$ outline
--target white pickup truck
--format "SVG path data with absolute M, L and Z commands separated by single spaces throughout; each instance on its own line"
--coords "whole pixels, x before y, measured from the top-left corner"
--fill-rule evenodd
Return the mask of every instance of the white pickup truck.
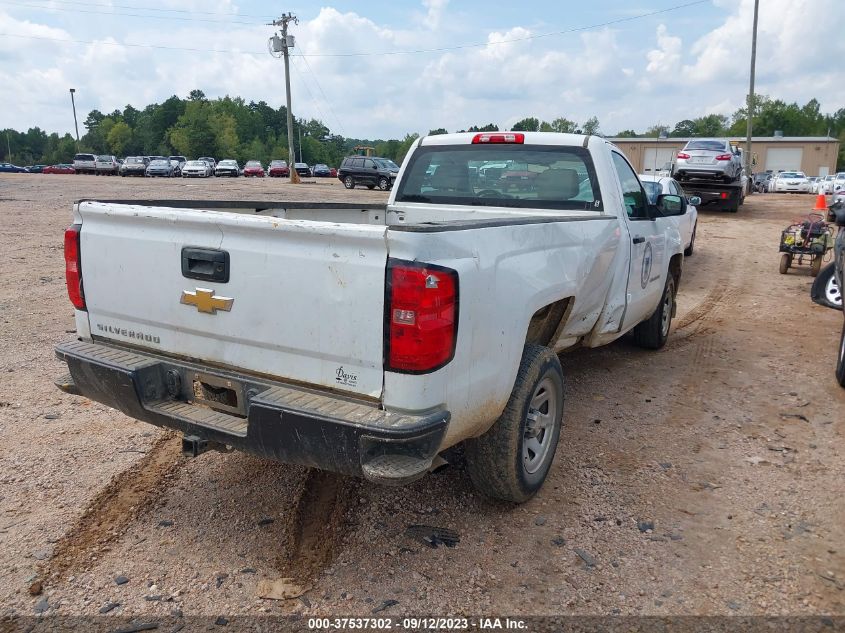
M 105 403 L 137 419 L 184 432 L 186 452 L 239 449 L 272 458 L 399 485 L 424 475 L 442 450 L 465 441 L 468 472 L 477 488 L 489 496 L 521 503 L 541 487 L 552 463 L 562 424 L 564 385 L 557 353 L 576 346 L 599 347 L 632 331 L 635 342 L 657 350 L 667 339 L 683 262 L 683 248 L 675 219 L 687 209 L 682 196 L 660 195 L 652 206 L 629 162 L 614 145 L 596 136 L 509 132 L 429 136 L 416 142 L 406 158 L 387 205 L 271 202 L 78 201 L 64 239 L 68 292 L 74 306 L 78 340 L 57 346 L 57 356 L 68 364 L 69 374 L 56 382 L 63 390 Z

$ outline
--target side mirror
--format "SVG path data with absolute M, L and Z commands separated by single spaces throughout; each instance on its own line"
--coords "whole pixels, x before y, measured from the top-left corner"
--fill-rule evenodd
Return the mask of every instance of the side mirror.
M 682 196 L 671 194 L 662 194 L 657 197 L 655 206 L 662 216 L 666 217 L 683 215 L 686 211 L 686 201 Z
M 693 206 L 697 206 L 701 204 L 702 200 L 699 196 L 693 196 L 688 199 L 688 204 Z

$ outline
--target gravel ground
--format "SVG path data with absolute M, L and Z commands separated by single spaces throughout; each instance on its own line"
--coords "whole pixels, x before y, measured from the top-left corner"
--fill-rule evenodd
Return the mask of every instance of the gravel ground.
M 567 378 L 565 424 L 552 473 L 540 494 L 520 507 L 488 502 L 473 493 L 458 450 L 449 451 L 449 466 L 410 486 L 396 490 L 236 454 L 209 453 L 191 461 L 180 456 L 179 438 L 86 399 L 62 394 L 51 383 L 64 370 L 51 351 L 55 343 L 72 338 L 74 325 L 63 278 L 62 232 L 70 220 L 71 202 L 78 198 L 198 198 L 385 201 L 386 193 L 345 189 L 333 180 L 295 186 L 276 180 L 154 181 L 82 176 L 1 175 L 0 180 L 0 253 L 0 537 L 0 615 L 94 615 L 109 607 L 109 615 L 154 618 L 177 612 L 217 617 L 257 614 L 348 615 L 458 614 L 845 615 L 844 393 L 832 376 L 842 315 L 810 303 L 808 269 L 777 274 L 779 228 L 813 207 L 811 196 L 753 195 L 738 214 L 701 213 L 695 255 L 686 261 L 670 343 L 661 352 L 644 352 L 624 340 L 599 350 L 582 350 L 561 357 Z M 447 528 L 459 534 L 457 546 L 432 548 L 407 533 L 412 523 Z M 288 600 L 265 600 L 266 582 L 290 576 L 304 594 Z

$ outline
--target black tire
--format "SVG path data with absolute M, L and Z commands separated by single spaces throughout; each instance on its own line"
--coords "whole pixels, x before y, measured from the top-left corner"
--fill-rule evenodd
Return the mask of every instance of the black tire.
M 367 189 L 371 190 L 375 189 L 376 184 L 368 184 L 367 187 Z
M 384 177 L 380 177 L 378 181 L 378 188 L 383 191 L 387 191 L 390 187 L 390 183 L 388 179 Z
M 666 344 L 671 326 L 671 321 L 675 311 L 675 285 L 674 278 L 669 274 L 659 303 L 654 312 L 649 318 L 636 326 L 633 331 L 634 341 L 638 346 L 648 349 L 656 350 L 661 348 Z
M 792 255 L 788 253 L 783 253 L 780 260 L 779 269 L 780 274 L 786 274 L 791 266 L 792 262 Z
M 684 251 L 684 256 L 689 257 L 693 255 L 696 235 L 697 229 L 697 221 L 694 226 L 693 231 L 691 237 L 691 241 L 688 247 Z
M 352 176 L 347 175 L 343 180 L 344 185 L 346 189 L 354 189 L 355 186 L 355 182 Z
M 838 357 L 835 375 L 839 384 L 845 389 L 845 323 L 843 323 L 842 333 L 840 339 Z
M 811 268 L 810 272 L 812 277 L 817 277 L 821 269 L 823 256 L 820 254 L 813 256 L 811 263 Z
M 507 404 L 501 415 L 487 432 L 466 442 L 467 470 L 476 489 L 487 497 L 515 503 L 526 502 L 542 487 L 553 461 L 561 429 L 564 398 L 564 379 L 559 360 L 551 349 L 530 344 L 525 346 L 514 386 Z M 547 399 L 540 409 L 531 410 L 530 404 L 545 395 Z M 536 439 L 535 446 L 542 448 L 542 454 L 535 452 L 533 458 L 527 443 Z M 547 426 L 533 426 L 542 418 L 546 418 Z M 546 414 L 541 410 L 546 405 Z

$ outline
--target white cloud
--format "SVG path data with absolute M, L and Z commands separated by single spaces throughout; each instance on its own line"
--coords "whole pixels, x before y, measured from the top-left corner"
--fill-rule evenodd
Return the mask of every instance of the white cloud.
M 423 24 L 430 29 L 437 29 L 440 25 L 441 19 L 449 0 L 423 0 L 423 4 L 427 11 L 427 12 L 423 19 Z
M 682 42 L 681 37 L 669 36 L 667 28 L 664 24 L 660 24 L 657 29 L 657 40 L 658 48 L 648 52 L 647 56 L 648 62 L 646 69 L 647 73 L 658 75 L 666 75 L 671 79 L 671 74 L 677 71 L 681 57 Z

